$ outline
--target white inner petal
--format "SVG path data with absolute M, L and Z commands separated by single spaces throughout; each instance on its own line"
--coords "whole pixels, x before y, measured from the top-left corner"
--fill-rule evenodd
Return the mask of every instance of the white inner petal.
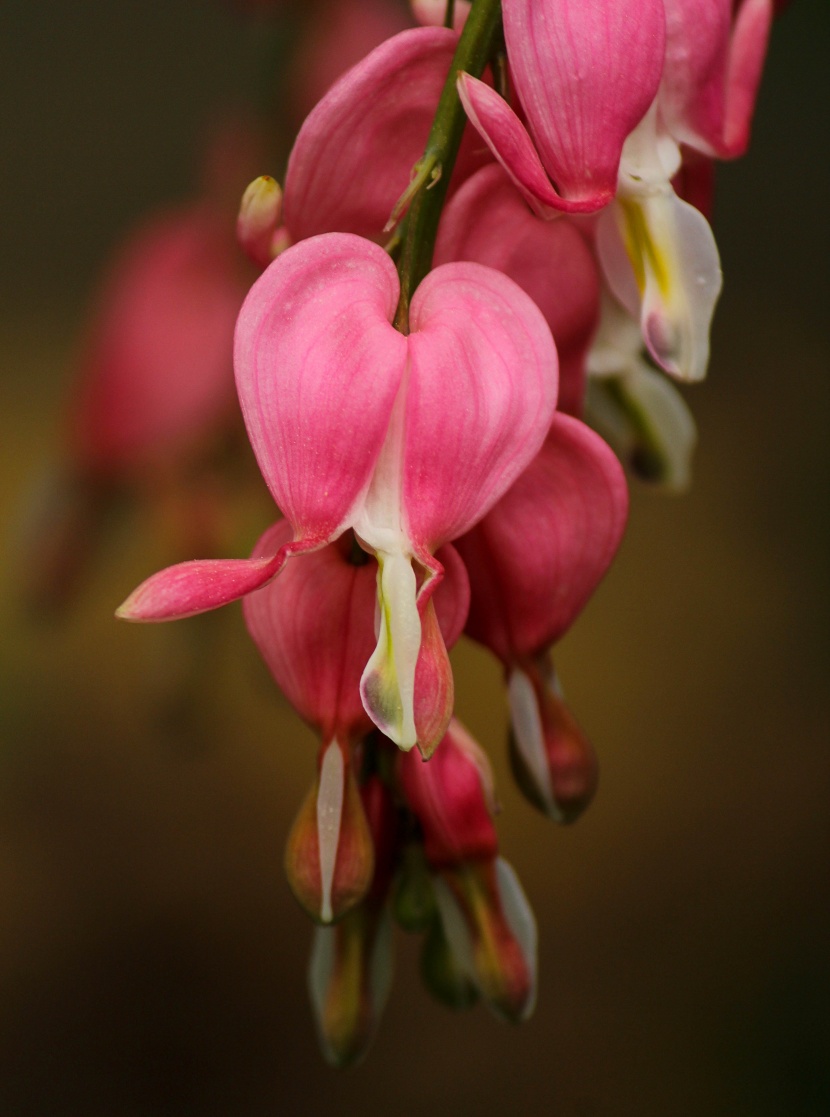
M 328 745 L 322 759 L 317 804 L 317 823 L 322 892 L 320 916 L 323 922 L 329 922 L 333 919 L 332 902 L 332 889 L 336 865 L 344 796 L 344 763 L 341 749 L 335 740 Z

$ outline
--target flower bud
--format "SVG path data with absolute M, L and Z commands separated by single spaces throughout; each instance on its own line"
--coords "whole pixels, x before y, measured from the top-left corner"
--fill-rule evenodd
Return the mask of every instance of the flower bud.
M 430 760 L 424 762 L 417 753 L 400 754 L 398 770 L 400 784 L 408 806 L 417 818 L 423 830 L 426 859 L 433 868 L 451 866 L 471 860 L 492 859 L 497 853 L 497 839 L 492 817 L 495 812 L 495 804 L 492 772 L 486 754 L 454 718 L 446 735 Z
M 313 919 L 325 924 L 341 917 L 365 896 L 371 884 L 374 868 L 374 855 L 372 838 L 348 750 L 335 738 L 321 749 L 317 778 L 296 819 L 288 838 L 285 859 L 285 868 L 289 884 L 296 898 Z
M 445 934 L 441 919 L 437 914 L 429 926 L 423 942 L 420 958 L 420 974 L 426 988 L 439 1002 L 453 1009 L 464 1009 L 472 1007 L 479 998 L 478 988 L 458 961 Z
M 336 926 L 315 928 L 309 971 L 309 991 L 316 1020 L 321 1047 L 328 1062 L 337 1067 L 353 1066 L 365 1055 L 371 1043 L 387 1000 L 392 974 L 393 951 L 391 918 L 387 908 L 366 902 L 353 909 Z
M 420 932 L 426 930 L 430 925 L 436 914 L 434 891 L 430 872 L 425 860 L 423 848 L 420 843 L 411 842 L 404 848 L 399 869 L 392 896 L 392 908 L 396 921 L 408 932 Z
M 443 929 L 457 965 L 475 985 L 490 1009 L 498 1016 L 511 1022 L 520 1022 L 528 1018 L 534 1009 L 536 995 L 537 939 L 535 919 L 514 871 L 502 858 L 443 870 L 435 879 L 436 893 Z
M 334 927 L 318 927 L 315 932 L 309 970 L 309 989 L 321 1046 L 328 1062 L 340 1067 L 354 1064 L 362 1058 L 371 1043 L 387 999 L 392 974 L 392 947 L 391 918 L 386 901 L 398 854 L 398 813 L 389 790 L 377 775 L 371 775 L 360 790 L 375 851 L 374 874 L 367 896 Z
M 598 780 L 598 765 L 595 751 L 562 698 L 550 656 L 545 655 L 511 670 L 507 679 L 511 711 L 510 756 L 512 770 L 520 789 L 531 803 L 556 822 L 572 823 L 589 804 L 595 793 Z
M 262 175 L 250 183 L 243 194 L 237 219 L 237 238 L 241 247 L 253 262 L 264 269 L 291 243 L 286 231 L 281 225 L 283 192 L 276 180 L 269 175 Z

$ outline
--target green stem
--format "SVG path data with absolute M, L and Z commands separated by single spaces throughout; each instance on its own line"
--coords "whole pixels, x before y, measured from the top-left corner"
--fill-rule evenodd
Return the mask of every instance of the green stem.
M 501 25 L 501 0 L 473 0 L 472 7 L 459 40 L 439 102 L 423 156 L 414 169 L 414 179 L 418 185 L 406 217 L 398 266 L 401 284 L 401 293 L 394 324 L 401 332 L 408 333 L 410 301 L 417 286 L 430 270 L 439 220 L 457 155 L 466 119 L 456 88 L 458 74 L 463 71 L 477 78 L 481 75 L 492 53 Z

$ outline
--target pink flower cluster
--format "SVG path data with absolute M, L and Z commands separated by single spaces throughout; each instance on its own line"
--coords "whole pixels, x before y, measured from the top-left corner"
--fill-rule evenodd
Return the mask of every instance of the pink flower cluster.
M 279 686 L 320 738 L 317 775 L 287 841 L 286 870 L 294 894 L 317 923 L 309 982 L 324 1049 L 334 1063 L 349 1063 L 364 1053 L 384 1005 L 391 965 L 391 918 L 424 934 L 422 976 L 437 997 L 458 1006 L 480 997 L 501 1016 L 518 1021 L 531 1012 L 536 991 L 535 921 L 514 872 L 498 854 L 492 774 L 485 753 L 453 716 L 455 689 L 447 651 L 464 631 L 501 660 L 511 712 L 511 757 L 517 781 L 532 803 L 561 823 L 577 818 L 597 788 L 597 758 L 562 697 L 551 651 L 579 614 L 615 557 L 627 517 L 627 485 L 618 457 L 591 426 L 605 428 L 630 463 L 673 486 L 684 483 L 694 434 L 685 404 L 653 364 L 678 380 L 698 381 L 706 371 L 710 319 L 720 287 L 718 252 L 704 214 L 680 196 L 703 162 L 744 150 L 773 8 L 772 1 L 658 0 L 503 0 L 504 52 L 483 77 L 449 74 L 488 0 L 475 0 L 469 15 L 457 4 L 457 27 L 424 26 L 389 38 L 335 84 L 309 114 L 291 152 L 283 189 L 267 176 L 250 184 L 237 229 L 246 252 L 263 268 L 237 319 L 234 352 L 237 393 L 255 458 L 282 517 L 264 533 L 249 559 L 192 561 L 164 570 L 140 585 L 118 612 L 131 621 L 184 618 L 242 597 L 247 626 Z M 446 172 L 440 161 L 422 159 L 434 119 L 459 96 L 471 124 L 461 142 L 434 242 L 433 266 L 407 296 L 408 241 L 416 207 Z M 421 20 L 444 19 L 443 5 L 416 5 Z

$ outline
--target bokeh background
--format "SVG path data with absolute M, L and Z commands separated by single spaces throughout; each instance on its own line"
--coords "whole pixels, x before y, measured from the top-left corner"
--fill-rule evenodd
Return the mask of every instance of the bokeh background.
M 455 652 L 461 715 L 494 756 L 504 808 L 500 823 L 503 852 L 518 870 L 540 921 L 540 999 L 534 1019 L 519 1029 L 498 1023 L 482 1009 L 456 1016 L 432 1002 L 417 981 L 417 944 L 400 935 L 395 985 L 381 1032 L 365 1064 L 347 1074 L 329 1070 L 319 1057 L 304 982 L 310 929 L 281 876 L 282 842 L 313 772 L 314 742 L 276 693 L 245 636 L 239 607 L 173 628 L 116 625 L 111 610 L 142 577 L 166 561 L 162 546 L 135 510 L 118 518 L 77 601 L 60 621 L 35 623 L 22 604 L 22 538 L 60 432 L 83 315 L 112 244 L 147 210 L 191 191 L 203 129 L 226 104 L 259 95 L 264 67 L 263 28 L 218 1 L 7 3 L 0 22 L 0 110 L 3 134 L 0 425 L 0 623 L 0 1114 L 40 1117 L 258 1117 L 274 1113 L 505 1114 L 768 1117 L 830 1114 L 830 848 L 827 615 L 828 469 L 828 56 L 830 21 L 826 0 L 797 0 L 776 25 L 749 156 L 720 170 L 715 225 L 726 276 L 707 383 L 688 394 L 702 430 L 692 493 L 672 500 L 635 486 L 629 532 L 616 565 L 557 657 L 570 703 L 601 752 L 602 782 L 597 802 L 572 830 L 552 829 L 513 790 L 504 760 L 505 712 L 496 668 L 473 647 Z M 267 509 L 252 514 L 248 546 L 267 520 Z

